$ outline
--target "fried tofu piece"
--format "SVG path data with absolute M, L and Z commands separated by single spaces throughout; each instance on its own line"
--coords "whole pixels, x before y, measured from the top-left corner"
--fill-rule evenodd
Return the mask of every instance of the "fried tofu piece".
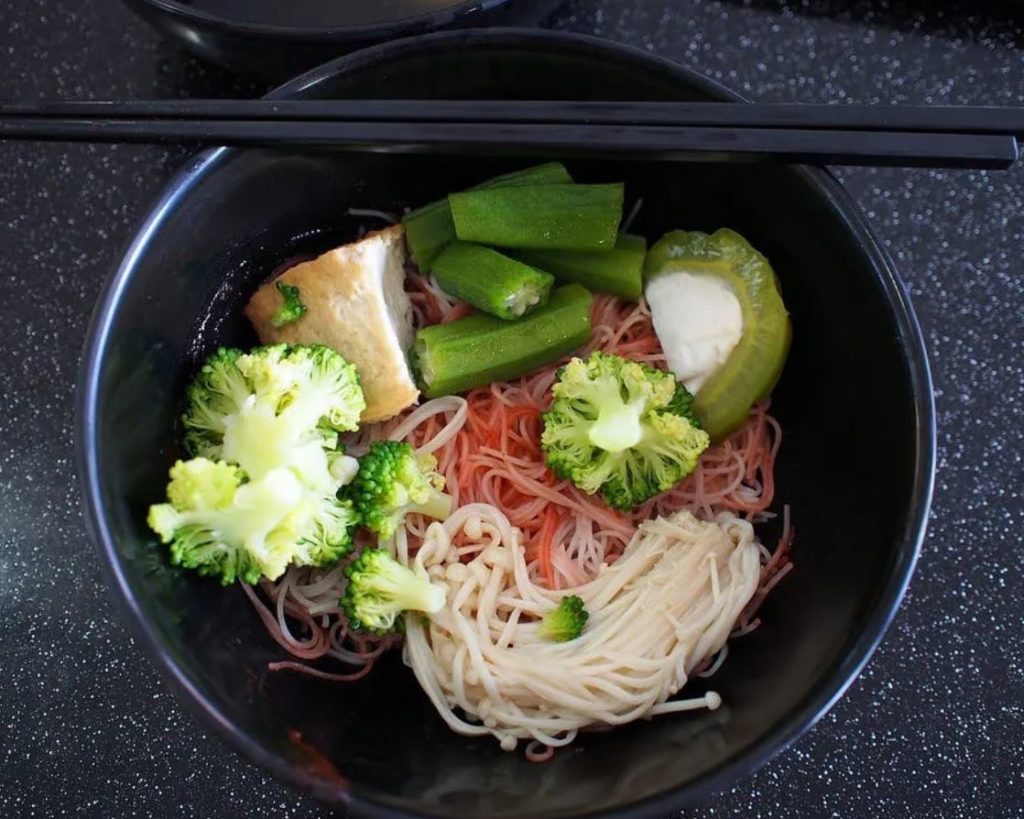
M 321 344 L 333 348 L 357 368 L 367 403 L 362 422 L 386 420 L 417 401 L 419 394 L 405 357 L 414 340 L 413 318 L 410 300 L 404 288 L 406 250 L 401 225 L 396 225 L 287 269 L 276 279 L 263 285 L 251 298 L 245 310 L 262 343 Z M 270 319 L 283 303 L 275 284 L 280 281 L 299 288 L 299 298 L 308 310 L 298 321 L 275 328 Z

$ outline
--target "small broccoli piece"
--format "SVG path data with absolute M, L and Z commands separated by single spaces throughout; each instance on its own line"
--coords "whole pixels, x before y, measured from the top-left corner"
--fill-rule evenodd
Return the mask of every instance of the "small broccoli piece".
M 322 566 L 331 565 L 350 552 L 353 546 L 352 532 L 360 520 L 350 501 L 338 499 L 334 494 L 320 495 L 308 492 L 293 512 L 294 530 L 297 534 L 290 563 L 300 566 Z
M 273 327 L 278 328 L 299 320 L 308 310 L 307 306 L 301 301 L 299 288 L 279 280 L 275 285 L 282 298 L 283 304 L 269 319 Z
M 685 418 L 696 428 L 701 429 L 702 427 L 693 410 L 694 396 L 681 382 L 677 384 L 676 391 L 673 398 L 665 408 L 667 411 Z
M 357 520 L 351 504 L 337 500 L 333 495 L 318 495 L 305 489 L 290 469 L 273 469 L 257 481 L 248 481 L 242 469 L 224 462 L 198 458 L 176 463 L 171 470 L 167 492 L 168 502 L 151 506 L 147 523 L 170 548 L 172 563 L 220 578 L 225 585 L 238 579 L 255 584 L 262 575 L 276 580 L 290 564 L 319 566 L 335 562 L 352 548 L 351 531 Z
M 328 453 L 328 457 L 329 469 L 332 476 L 338 483 L 339 487 L 348 485 L 355 478 L 359 467 L 357 459 L 345 454 L 343 445 L 336 450 Z
M 443 588 L 433 584 L 424 576 L 399 563 L 385 549 L 365 549 L 346 570 L 348 581 L 340 604 L 346 613 L 350 624 L 354 628 L 382 635 L 393 630 L 399 613 L 411 610 L 434 614 L 445 605 L 445 592 Z
M 237 463 L 253 481 L 272 470 L 286 465 L 296 470 L 307 484 L 325 492 L 337 489 L 328 461 L 337 444 L 339 431 L 356 430 L 365 402 L 355 368 L 333 350 L 319 345 L 279 345 L 260 346 L 247 354 L 235 349 L 221 349 L 208 360 L 186 392 L 186 410 L 183 416 L 186 448 L 191 455 Z
M 428 517 L 443 520 L 449 516 L 451 509 L 451 497 L 443 492 L 445 485 L 444 478 L 436 471 L 437 461 L 432 455 L 417 455 L 410 443 L 391 441 L 376 441 L 359 461 L 359 469 L 354 479 L 343 491 L 344 496 L 351 499 L 364 525 L 381 538 L 389 538 L 409 513 L 419 513 Z
M 699 457 L 709 444 L 709 437 L 692 419 L 691 398 L 671 373 L 659 371 L 645 364 L 595 351 L 585 360 L 574 358 L 561 370 L 553 387 L 553 407 L 543 415 L 544 428 L 541 442 L 549 467 L 560 477 L 570 480 L 588 495 L 599 491 L 612 508 L 629 509 L 674 486 L 696 468 Z
M 580 636 L 589 618 L 582 599 L 574 594 L 562 599 L 557 607 L 546 613 L 542 619 L 539 629 L 540 634 L 544 637 L 556 642 L 565 642 L 575 639 Z

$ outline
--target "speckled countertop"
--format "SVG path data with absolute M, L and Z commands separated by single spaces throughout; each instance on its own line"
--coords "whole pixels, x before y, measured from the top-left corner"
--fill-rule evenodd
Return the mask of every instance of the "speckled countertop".
M 840 173 L 895 258 L 912 292 L 932 356 L 939 418 L 939 473 L 930 531 L 911 591 L 881 649 L 844 699 L 812 732 L 750 779 L 689 814 L 694 817 L 1024 817 L 1024 579 L 1019 568 L 1024 524 L 1024 274 L 1024 168 L 1007 173 L 849 170 Z M 93 301 L 130 230 L 183 155 L 155 148 L 0 145 L 0 687 L 0 812 L 1 816 L 176 817 L 321 816 L 321 809 L 266 778 L 185 713 L 159 683 L 153 668 L 123 628 L 85 536 L 73 470 L 72 394 L 83 336 Z M 786 0 L 574 0 L 553 16 L 551 25 L 620 40 L 684 61 L 758 100 L 1024 104 L 1024 9 L 982 3 Z M 198 63 L 162 41 L 113 0 L 8 0 L 0 6 L 0 98 L 249 95 L 261 88 Z

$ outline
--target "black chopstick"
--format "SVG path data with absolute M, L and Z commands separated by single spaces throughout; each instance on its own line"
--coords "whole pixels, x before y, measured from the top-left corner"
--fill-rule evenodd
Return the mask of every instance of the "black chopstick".
M 0 139 L 17 139 L 220 145 L 329 147 L 384 152 L 590 155 L 668 159 L 760 159 L 804 163 L 1005 169 L 1018 159 L 1017 129 L 1024 116 L 1016 109 L 984 109 L 766 105 L 706 103 L 360 100 L 329 101 L 188 100 L 178 101 L 20 103 L 0 105 Z M 905 128 L 893 128 L 893 113 Z
M 987 106 L 925 106 L 903 105 L 737 103 L 709 102 L 601 101 L 399 100 L 228 100 L 204 99 L 197 100 L 59 101 L 0 103 L 0 117 L 129 119 L 306 120 L 457 122 L 628 124 L 848 130 L 1009 134 L 1024 139 L 1024 108 Z

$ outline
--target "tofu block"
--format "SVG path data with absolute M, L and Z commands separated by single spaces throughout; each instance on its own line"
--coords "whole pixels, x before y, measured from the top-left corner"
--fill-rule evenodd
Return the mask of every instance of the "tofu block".
M 357 368 L 367 403 L 362 422 L 386 420 L 417 401 L 419 394 L 405 357 L 414 340 L 413 313 L 404 285 L 406 252 L 401 224 L 365 236 L 362 240 L 330 250 L 316 259 L 295 265 L 255 292 L 245 310 L 262 343 L 323 344 L 336 350 Z M 277 328 L 271 324 L 271 318 L 283 302 L 275 284 L 280 281 L 299 288 L 299 297 L 309 310 L 297 321 Z

